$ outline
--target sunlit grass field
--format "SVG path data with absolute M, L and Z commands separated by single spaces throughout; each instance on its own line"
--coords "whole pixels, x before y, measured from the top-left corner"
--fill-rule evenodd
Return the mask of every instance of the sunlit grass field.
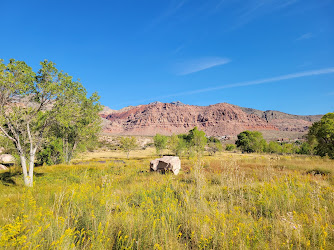
M 0 172 L 0 248 L 7 249 L 173 249 L 334 249 L 334 177 L 334 160 L 297 156 L 286 156 L 222 153 L 212 157 L 207 156 L 200 158 L 182 159 L 182 170 L 178 176 L 149 172 L 149 161 L 155 157 L 146 152 L 136 152 L 130 160 L 114 157 L 125 157 L 121 152 L 117 156 L 102 152 L 89 156 L 96 159 L 86 164 L 37 167 L 34 188 L 25 188 L 18 171 L 12 168 L 10 172 Z M 88 160 L 89 154 L 83 159 Z M 106 163 L 97 162 L 102 160 Z

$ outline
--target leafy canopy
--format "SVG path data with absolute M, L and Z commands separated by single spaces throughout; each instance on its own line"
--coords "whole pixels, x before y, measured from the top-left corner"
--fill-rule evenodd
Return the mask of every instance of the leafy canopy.
M 11 59 L 7 65 L 0 59 L 0 131 L 13 142 L 20 158 L 25 184 L 32 187 L 33 181 L 33 172 L 36 154 L 54 133 L 55 127 L 61 131 L 66 131 L 66 138 L 70 133 L 67 131 L 74 130 L 76 135 L 72 136 L 78 143 L 78 137 L 87 139 L 88 137 L 92 137 L 92 130 L 84 136 L 82 136 L 88 127 L 93 127 L 98 130 L 98 124 L 91 121 L 97 121 L 97 112 L 90 111 L 99 109 L 98 96 L 94 93 L 91 98 L 86 98 L 86 91 L 80 82 L 73 81 L 72 77 L 56 68 L 54 63 L 47 60 L 40 63 L 41 67 L 36 74 L 25 62 Z M 84 105 L 89 103 L 94 105 Z M 63 134 L 58 136 L 62 138 Z
M 132 136 L 133 137 L 121 137 L 120 140 L 120 145 L 122 150 L 127 154 L 127 158 L 129 158 L 129 155 L 130 151 L 134 150 L 138 145 L 137 144 L 137 140 L 136 138 Z
M 238 134 L 236 143 L 237 147 L 241 149 L 244 152 L 249 152 L 247 153 L 254 152 L 261 152 L 265 151 L 266 147 L 266 142 L 263 138 L 262 134 L 260 132 L 256 131 L 250 131 L 246 130 Z
M 328 155 L 330 158 L 334 159 L 334 112 L 332 113 L 328 113 L 322 117 L 320 121 L 314 123 L 311 127 L 308 134 L 308 139 L 309 143 L 313 145 L 315 148 L 315 152 L 317 155 L 324 156 Z
M 153 139 L 154 141 L 154 146 L 155 144 L 157 154 L 160 155 L 162 150 L 166 148 L 167 147 L 168 137 L 160 134 L 156 134 Z

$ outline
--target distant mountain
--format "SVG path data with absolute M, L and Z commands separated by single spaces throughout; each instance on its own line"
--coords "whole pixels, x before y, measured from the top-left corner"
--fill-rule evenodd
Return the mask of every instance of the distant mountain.
M 104 131 L 112 134 L 129 135 L 154 135 L 157 133 L 168 135 L 175 133 L 185 133 L 196 126 L 201 130 L 205 131 L 207 135 L 221 136 L 226 135 L 234 136 L 246 129 L 253 130 L 283 131 L 306 132 L 313 122 L 320 120 L 323 115 L 307 116 L 292 115 L 276 111 L 263 111 L 241 107 L 227 103 L 223 103 L 207 106 L 201 106 L 187 105 L 180 102 L 167 103 L 156 102 L 146 105 L 132 106 L 124 108 L 118 111 L 110 110 L 110 112 L 102 112 L 100 116 L 107 120 L 104 124 Z
M 254 114 L 260 117 L 278 128 L 279 130 L 284 131 L 292 131 L 303 132 L 307 131 L 309 126 L 313 123 L 320 120 L 323 115 L 305 115 L 307 116 L 299 115 L 295 115 L 284 113 L 283 112 L 270 110 L 264 111 L 249 108 L 245 108 L 241 107 L 241 109 L 245 112 L 249 114 Z

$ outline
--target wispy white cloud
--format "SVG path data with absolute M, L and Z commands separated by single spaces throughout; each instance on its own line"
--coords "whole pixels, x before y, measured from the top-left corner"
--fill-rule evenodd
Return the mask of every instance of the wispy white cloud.
M 204 58 L 203 58 L 192 60 L 182 62 L 175 65 L 175 70 L 178 75 L 185 75 L 201 71 L 207 69 L 217 66 L 229 63 L 231 60 L 226 58 L 216 57 L 206 57 Z
M 196 90 L 180 93 L 173 94 L 178 96 L 181 95 L 188 95 L 219 90 L 229 88 L 241 87 L 246 86 L 256 85 L 268 83 L 276 82 L 284 80 L 288 80 L 298 78 L 310 76 L 322 75 L 326 74 L 330 74 L 334 73 L 334 67 L 330 68 L 326 68 L 324 69 L 307 71 L 284 75 L 279 76 L 275 77 L 262 79 L 258 80 L 242 82 L 214 87 Z
M 299 78 L 313 76 L 329 74 L 334 74 L 334 67 L 327 68 L 316 70 L 306 71 L 289 74 L 268 78 L 261 79 L 257 80 L 240 82 L 231 84 L 227 84 L 219 86 L 188 91 L 184 92 L 180 92 L 166 95 L 158 96 L 151 98 L 144 99 L 140 100 L 133 100 L 133 102 L 139 103 L 143 103 L 151 101 L 155 101 L 164 99 L 169 98 L 174 98 L 180 96 L 184 96 L 198 94 L 226 89 L 231 88 L 242 87 L 270 83 Z M 119 103 L 119 105 L 123 105 L 132 104 L 129 102 L 125 103 Z M 334 93 L 329 93 L 329 95 L 334 94 Z M 209 84 L 204 84 L 207 85 Z
M 247 1 L 241 0 L 242 4 L 243 8 L 240 8 L 235 15 L 235 17 L 234 24 L 229 28 L 234 29 L 235 29 L 240 27 L 254 20 L 263 16 L 289 7 L 299 2 L 299 0 L 253 0 Z M 241 4 L 239 1 L 238 5 L 240 5 Z
M 183 8 L 187 1 L 188 0 L 184 0 L 178 1 L 171 1 L 168 8 L 165 10 L 156 18 L 145 28 L 146 31 L 150 30 L 154 28 L 160 24 L 162 22 L 176 14 L 177 12 Z
M 315 36 L 310 32 L 308 33 L 306 33 L 302 35 L 296 39 L 297 41 L 302 40 L 306 40 L 311 38 Z

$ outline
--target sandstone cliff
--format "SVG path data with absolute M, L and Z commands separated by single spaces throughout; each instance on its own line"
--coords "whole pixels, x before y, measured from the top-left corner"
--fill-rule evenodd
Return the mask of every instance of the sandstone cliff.
M 217 136 L 228 135 L 235 135 L 246 129 L 253 130 L 269 130 L 292 131 L 305 132 L 313 122 L 319 120 L 322 116 L 299 116 L 287 114 L 276 111 L 263 111 L 252 109 L 239 107 L 231 104 L 223 103 L 207 106 L 197 106 L 181 104 L 179 102 L 169 103 L 164 103 L 156 102 L 146 105 L 141 105 L 133 107 L 127 107 L 121 110 L 108 113 L 104 112 L 101 116 L 107 120 L 104 131 L 114 134 L 139 135 L 154 135 L 158 133 L 169 135 L 173 133 L 185 133 L 196 126 L 201 130 L 205 131 L 207 135 L 213 135 Z

